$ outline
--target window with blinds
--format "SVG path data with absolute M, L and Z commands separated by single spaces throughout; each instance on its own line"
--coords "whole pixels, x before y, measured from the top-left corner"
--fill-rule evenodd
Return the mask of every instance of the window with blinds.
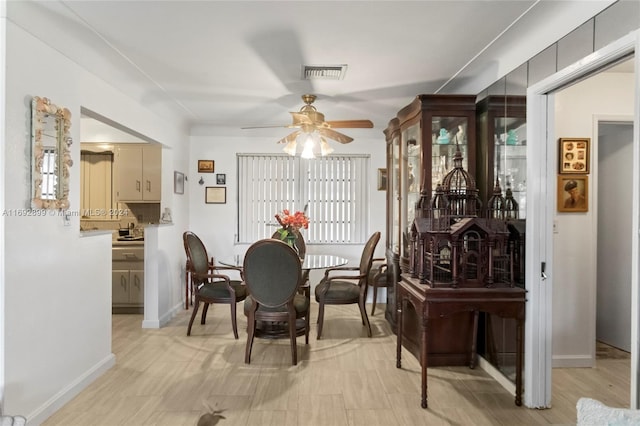
M 44 148 L 44 152 L 41 169 L 41 176 L 42 180 L 41 187 L 41 198 L 45 200 L 53 200 L 57 199 L 56 192 L 56 185 L 57 181 L 56 170 L 56 148 Z
M 323 244 L 361 244 L 366 241 L 368 234 L 368 223 L 369 155 L 334 155 L 307 160 L 287 155 L 271 154 L 237 154 L 239 180 L 238 191 L 238 243 L 251 243 L 259 239 L 270 237 L 279 226 L 274 216 L 285 208 L 292 211 L 303 210 L 307 205 L 307 214 L 310 219 L 309 229 L 303 231 L 306 243 Z

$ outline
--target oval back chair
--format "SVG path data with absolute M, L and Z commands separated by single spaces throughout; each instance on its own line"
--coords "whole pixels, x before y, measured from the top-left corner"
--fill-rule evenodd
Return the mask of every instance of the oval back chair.
M 315 297 L 319 305 L 317 339 L 321 338 L 323 326 L 325 304 L 358 304 L 361 314 L 362 324 L 367 327 L 367 333 L 370 338 L 372 335 L 371 326 L 365 308 L 365 304 L 368 286 L 368 279 L 372 264 L 375 249 L 381 235 L 381 232 L 375 232 L 366 243 L 363 249 L 359 266 L 355 267 L 344 266 L 331 268 L 326 269 L 323 279 L 320 282 L 315 288 Z
M 265 239 L 256 242 L 249 247 L 244 257 L 243 274 L 249 295 L 245 301 L 245 312 L 248 318 L 248 332 L 245 356 L 245 363 L 250 364 L 251 352 L 258 320 L 264 323 L 287 322 L 288 326 L 293 365 L 297 365 L 297 349 L 296 338 L 297 334 L 296 319 L 305 317 L 305 343 L 308 344 L 309 322 L 309 299 L 297 293 L 302 282 L 301 261 L 296 252 L 284 242 L 274 239 Z
M 237 268 L 215 266 L 209 259 L 206 248 L 198 236 L 192 232 L 187 231 L 183 233 L 183 241 L 187 259 L 188 269 L 185 273 L 190 276 L 192 290 L 194 294 L 194 305 L 187 332 L 190 335 L 193 322 L 197 314 L 200 302 L 204 303 L 201 320 L 201 324 L 205 324 L 206 317 L 209 305 L 213 303 L 221 303 L 230 304 L 232 325 L 234 336 L 238 340 L 236 316 L 236 304 L 246 298 L 246 288 L 241 281 L 231 279 L 227 276 L 215 272 L 225 269 L 238 270 Z

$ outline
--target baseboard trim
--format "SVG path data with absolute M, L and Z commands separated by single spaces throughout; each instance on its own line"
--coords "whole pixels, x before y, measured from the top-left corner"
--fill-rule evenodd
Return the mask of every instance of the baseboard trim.
M 516 388 L 514 383 L 507 378 L 496 368 L 485 359 L 478 355 L 478 366 L 484 371 L 488 374 L 509 392 L 515 396 Z
M 88 386 L 108 370 L 115 365 L 116 356 L 112 353 L 88 370 L 74 381 L 57 393 L 38 408 L 27 416 L 27 424 L 32 425 L 39 425 L 74 398 Z
M 180 310 L 184 309 L 183 305 L 182 303 L 178 303 L 170 310 L 164 315 L 160 318 L 160 325 L 161 327 L 165 325 L 173 318 L 177 315 Z
M 552 368 L 590 368 L 595 367 L 595 360 L 592 356 L 586 355 L 561 355 L 563 356 L 554 355 L 552 358 Z
M 160 328 L 167 324 L 172 318 L 174 318 L 181 309 L 184 309 L 182 302 L 178 303 L 171 309 L 157 320 L 143 320 L 142 324 L 142 328 L 155 329 Z

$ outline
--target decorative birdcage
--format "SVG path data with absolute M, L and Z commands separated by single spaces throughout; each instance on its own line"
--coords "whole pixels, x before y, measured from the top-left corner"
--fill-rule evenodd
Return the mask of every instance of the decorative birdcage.
M 504 217 L 506 220 L 515 219 L 519 219 L 519 206 L 517 202 L 514 198 L 511 188 L 507 188 L 504 203 Z
M 492 197 L 488 200 L 487 207 L 487 212 L 486 217 L 494 219 L 504 219 L 505 215 L 505 200 L 502 194 L 501 188 L 499 183 L 499 179 L 496 179 L 496 183 L 494 189 Z
M 449 212 L 450 216 L 463 217 L 477 217 L 481 201 L 478 196 L 478 191 L 475 180 L 463 167 L 463 158 L 459 146 L 453 158 L 453 169 L 446 174 L 442 181 L 443 192 L 446 194 L 449 205 Z
M 508 250 L 509 234 L 505 220 L 505 200 L 502 196 L 498 182 L 487 209 L 485 217 L 478 217 L 478 213 L 481 209 L 475 179 L 462 168 L 462 152 L 458 149 L 454 157 L 454 167 L 444 177 L 441 185 L 437 186 L 429 207 L 425 209 L 427 195 L 423 194 L 416 208 L 416 216 L 411 229 L 410 272 L 412 276 L 433 287 L 480 287 L 513 286 L 514 280 L 512 250 Z

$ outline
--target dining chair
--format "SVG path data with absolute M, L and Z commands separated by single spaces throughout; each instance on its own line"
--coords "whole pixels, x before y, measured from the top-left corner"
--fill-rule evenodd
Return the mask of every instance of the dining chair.
M 368 286 L 368 278 L 371 268 L 374 252 L 377 244 L 380 238 L 380 232 L 375 232 L 366 243 L 363 249 L 359 266 L 355 267 L 343 266 L 326 269 L 323 278 L 315 288 L 315 297 L 319 305 L 317 338 L 320 339 L 323 330 L 324 310 L 326 305 L 358 304 L 363 325 L 367 327 L 368 337 L 372 336 L 370 323 L 366 313 L 365 304 Z
M 221 270 L 231 270 L 238 271 L 238 268 L 219 266 L 215 266 L 212 259 L 210 263 L 206 249 L 200 238 L 192 232 L 186 230 L 183 234 L 183 241 L 189 267 L 187 272 L 190 276 L 194 297 L 194 308 L 188 325 L 187 336 L 191 334 L 192 325 L 199 308 L 200 302 L 204 303 L 201 320 L 201 324 L 205 324 L 207 312 L 210 304 L 217 303 L 230 305 L 232 326 L 235 339 L 238 339 L 236 315 L 236 303 L 246 299 L 247 294 L 246 287 L 241 280 L 231 280 L 229 276 L 217 273 Z
M 304 259 L 306 255 L 306 244 L 303 236 L 300 232 L 296 232 L 296 246 L 298 250 L 298 254 L 301 259 Z M 305 294 L 310 298 L 310 291 L 308 283 L 310 271 L 307 269 L 302 270 L 302 281 L 300 293 Z M 276 231 L 271 237 L 275 239 L 280 239 L 280 234 Z
M 372 265 L 369 273 L 367 278 L 368 280 L 368 286 L 373 287 L 373 298 L 371 315 L 374 316 L 377 300 L 377 294 L 378 288 L 383 287 L 388 287 L 387 274 L 387 266 L 385 258 L 374 258 L 372 261 Z
M 309 320 L 310 304 L 308 298 L 298 293 L 299 288 L 302 282 L 302 271 L 300 259 L 295 251 L 284 242 L 274 239 L 263 239 L 252 244 L 248 249 L 245 255 L 243 264 L 244 278 L 249 294 L 244 303 L 244 309 L 248 319 L 248 331 L 245 355 L 245 363 L 250 364 L 251 353 L 258 321 L 264 323 L 287 322 L 291 347 L 292 365 L 297 365 L 297 319 L 304 319 L 305 345 L 309 342 Z

